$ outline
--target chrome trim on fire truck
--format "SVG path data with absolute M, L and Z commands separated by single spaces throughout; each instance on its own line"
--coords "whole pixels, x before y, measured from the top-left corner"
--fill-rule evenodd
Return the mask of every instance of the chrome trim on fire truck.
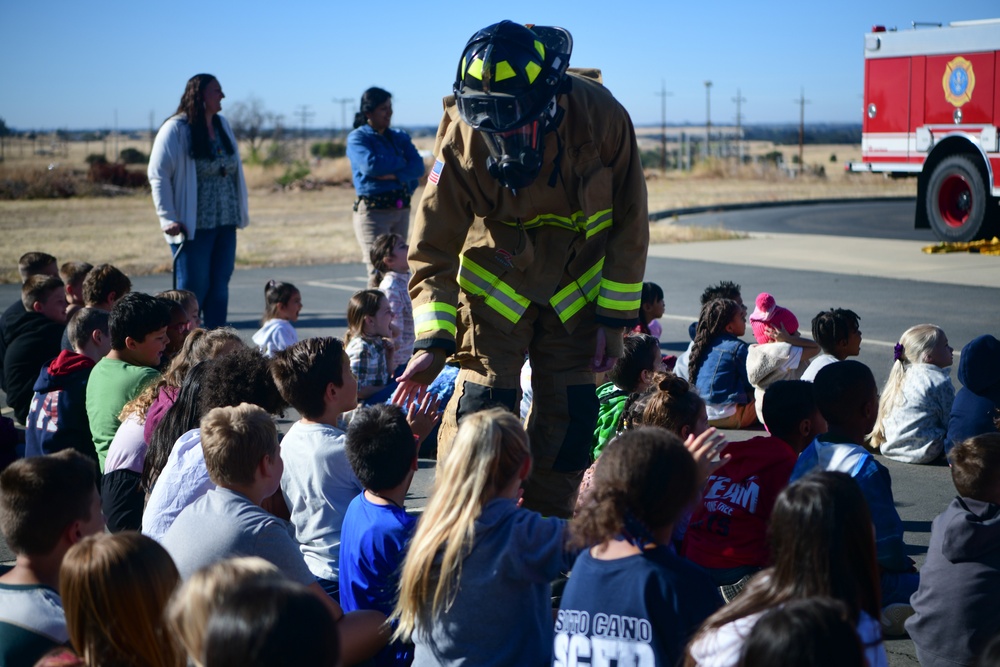
M 1000 41 L 1000 19 L 971 23 L 955 23 L 941 28 L 919 29 L 871 33 L 865 34 L 865 58 L 883 58 L 907 56 L 938 55 L 956 53 L 992 52 L 997 50 L 997 45 Z

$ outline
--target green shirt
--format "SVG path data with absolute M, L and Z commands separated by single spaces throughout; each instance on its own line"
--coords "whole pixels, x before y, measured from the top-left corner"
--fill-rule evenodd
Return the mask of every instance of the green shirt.
M 105 357 L 100 360 L 91 371 L 86 392 L 86 405 L 92 436 L 102 473 L 104 472 L 105 462 L 110 445 L 120 425 L 119 415 L 123 407 L 152 382 L 159 378 L 160 374 L 155 368 L 135 365 L 122 361 Z

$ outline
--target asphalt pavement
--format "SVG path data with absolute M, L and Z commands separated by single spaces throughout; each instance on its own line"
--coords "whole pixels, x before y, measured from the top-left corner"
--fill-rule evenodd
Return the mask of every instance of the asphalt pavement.
M 662 345 L 665 351 L 680 353 L 688 344 L 688 327 L 697 317 L 700 293 L 706 286 L 726 279 L 740 283 L 744 300 L 750 305 L 758 292 L 771 292 L 779 304 L 792 309 L 807 335 L 813 315 L 831 307 L 847 307 L 860 314 L 863 339 L 859 359 L 871 368 L 880 386 L 885 380 L 892 363 L 892 347 L 904 330 L 917 323 L 934 322 L 944 329 L 957 353 L 969 340 L 984 333 L 1000 334 L 1000 258 L 963 254 L 925 255 L 920 249 L 934 240 L 925 230 L 911 230 L 912 202 L 876 203 L 789 207 L 684 216 L 678 222 L 747 231 L 746 239 L 652 246 L 648 254 L 646 280 L 658 283 L 665 292 Z M 344 335 L 346 304 L 352 293 L 365 287 L 364 268 L 359 264 L 237 270 L 231 281 L 230 322 L 247 341 L 258 327 L 263 308 L 263 289 L 270 277 L 297 284 L 302 294 L 304 307 L 296 326 L 301 338 L 318 335 Z M 895 503 L 904 522 L 907 551 L 920 566 L 927 550 L 931 521 L 955 495 L 947 467 L 898 464 L 880 457 L 892 474 Z M 433 481 L 433 461 L 423 461 L 408 498 L 407 506 L 418 510 L 425 504 Z M 900 639 L 887 641 L 891 665 L 916 665 L 911 641 Z M 170 275 L 136 276 L 133 289 L 154 292 L 170 288 Z M 12 303 L 19 293 L 17 285 L 0 285 L 0 304 Z M 757 434 L 745 431 L 731 431 L 729 440 L 738 441 Z M 292 413 L 279 420 L 283 431 L 295 420 Z M 10 559 L 4 544 L 0 545 L 0 560 Z

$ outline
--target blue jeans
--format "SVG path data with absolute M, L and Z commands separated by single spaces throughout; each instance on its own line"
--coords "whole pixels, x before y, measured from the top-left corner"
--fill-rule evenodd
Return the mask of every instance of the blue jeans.
M 882 571 L 880 579 L 880 584 L 882 596 L 882 607 L 897 603 L 909 604 L 911 595 L 916 592 L 919 584 L 919 574 L 915 572 L 911 573 L 906 572 L 902 573 Z
M 210 329 L 226 325 L 228 305 L 228 284 L 235 266 L 236 242 L 236 226 L 226 226 L 214 229 L 197 230 L 195 238 L 187 240 L 181 245 L 171 243 L 171 249 L 176 259 L 175 266 L 177 288 L 192 291 L 197 297 L 203 316 L 203 328 Z

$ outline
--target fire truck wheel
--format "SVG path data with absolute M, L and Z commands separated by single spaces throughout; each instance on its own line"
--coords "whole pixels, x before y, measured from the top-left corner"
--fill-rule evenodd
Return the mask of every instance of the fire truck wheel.
M 945 159 L 937 165 L 928 182 L 925 204 L 928 218 L 935 233 L 941 240 L 951 242 L 965 242 L 977 239 L 987 231 L 986 216 L 988 200 L 982 173 L 970 159 L 956 155 Z

